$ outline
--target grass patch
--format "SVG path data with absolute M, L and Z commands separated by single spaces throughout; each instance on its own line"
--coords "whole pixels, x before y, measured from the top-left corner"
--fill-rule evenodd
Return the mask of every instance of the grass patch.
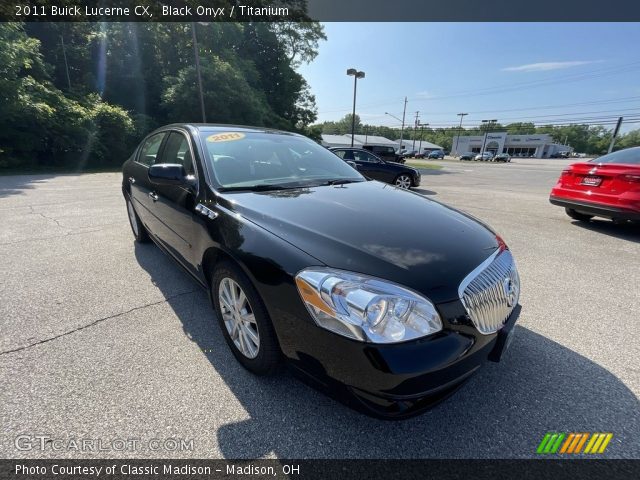
M 425 162 L 417 160 L 407 160 L 404 164 L 415 168 L 428 169 L 438 170 L 443 168 L 442 165 L 441 165 L 430 163 Z

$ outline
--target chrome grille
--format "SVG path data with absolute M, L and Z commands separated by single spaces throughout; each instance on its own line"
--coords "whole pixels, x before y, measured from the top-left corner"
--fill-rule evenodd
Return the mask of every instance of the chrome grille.
M 520 290 L 520 284 L 518 272 L 513 258 L 509 250 L 499 250 L 470 273 L 461 283 L 459 289 L 459 296 L 469 316 L 478 330 L 485 335 L 494 333 L 502 327 L 518 302 Z

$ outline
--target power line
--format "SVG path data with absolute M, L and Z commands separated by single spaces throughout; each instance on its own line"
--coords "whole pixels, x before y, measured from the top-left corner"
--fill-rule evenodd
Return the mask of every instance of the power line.
M 535 88 L 559 83 L 583 80 L 622 73 L 640 68 L 640 61 L 613 67 L 607 67 L 586 72 L 552 77 L 533 81 L 500 85 L 471 90 L 455 92 L 450 94 L 425 98 L 416 97 L 408 99 L 411 101 L 421 101 L 462 97 L 474 95 L 489 95 L 508 91 L 525 89 L 530 88 Z M 391 104 L 391 100 L 387 101 L 381 103 L 379 102 L 361 105 L 361 108 L 374 107 Z M 347 109 L 339 109 L 341 110 L 325 111 L 318 113 L 333 113 L 347 111 Z

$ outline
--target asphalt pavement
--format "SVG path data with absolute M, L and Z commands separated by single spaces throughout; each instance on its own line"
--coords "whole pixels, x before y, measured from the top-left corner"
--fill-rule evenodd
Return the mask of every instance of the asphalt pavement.
M 0 458 L 160 458 L 532 458 L 545 432 L 611 432 L 614 436 L 604 456 L 611 458 L 640 458 L 640 345 L 637 338 L 640 321 L 640 230 L 599 220 L 581 225 L 547 202 L 548 192 L 566 162 L 528 159 L 509 164 L 441 162 L 442 170 L 424 170 L 419 193 L 471 213 L 496 229 L 511 247 L 519 267 L 522 284 L 522 310 L 513 343 L 500 364 L 488 364 L 451 398 L 420 417 L 398 422 L 376 420 L 353 411 L 300 383 L 285 371 L 268 378 L 255 377 L 241 368 L 226 346 L 207 301 L 206 293 L 155 246 L 134 244 L 120 190 L 121 174 L 0 176 Z M 73 439 L 99 441 L 104 449 L 73 448 Z

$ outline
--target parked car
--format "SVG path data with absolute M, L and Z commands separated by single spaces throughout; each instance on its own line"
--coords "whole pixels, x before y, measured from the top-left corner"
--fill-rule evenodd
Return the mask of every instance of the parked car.
M 575 163 L 564 170 L 550 194 L 550 200 L 552 204 L 564 207 L 567 215 L 576 220 L 583 221 L 588 221 L 595 216 L 607 218 L 617 221 L 640 221 L 640 147 L 634 147 L 614 152 L 590 161 Z
M 493 153 L 488 151 L 485 151 L 487 152 L 477 154 L 474 158 L 475 161 L 491 161 L 493 158 Z
M 372 153 L 378 157 L 386 161 L 390 162 L 403 163 L 405 162 L 403 154 L 398 154 L 393 147 L 389 146 L 368 145 L 364 145 L 362 148 Z
M 163 127 L 146 136 L 123 166 L 122 189 L 133 234 L 137 242 L 153 241 L 208 291 L 222 335 L 239 364 L 255 374 L 273 373 L 283 359 L 310 383 L 362 411 L 385 418 L 404 418 L 420 412 L 456 391 L 486 360 L 499 361 L 509 342 L 518 315 L 519 279 L 514 259 L 504 241 L 488 227 L 468 215 L 417 194 L 368 180 L 332 153 L 301 135 L 260 128 L 198 124 L 176 124 Z M 500 379 L 493 378 L 488 388 L 499 388 Z M 217 361 L 227 361 L 221 352 Z
M 401 188 L 407 189 L 419 186 L 421 177 L 419 170 L 393 162 L 386 162 L 378 157 L 367 151 L 359 148 L 336 147 L 329 150 L 346 161 L 354 161 L 358 171 L 367 177 L 387 183 L 393 184 Z
M 511 158 L 509 154 L 505 153 L 501 153 L 501 154 L 496 155 L 493 160 L 493 161 L 498 162 L 511 162 Z
M 557 152 L 549 156 L 549 158 L 568 158 L 571 156 L 570 153 L 571 152 L 565 151 L 561 152 Z
M 408 158 L 415 159 L 421 159 L 425 158 L 425 154 L 420 152 L 419 150 L 409 150 L 404 153 L 403 156 L 406 159 L 410 159 Z
M 459 160 L 464 161 L 471 161 L 475 159 L 476 154 L 472 152 L 468 152 L 463 154 L 459 157 Z
M 429 159 L 443 159 L 445 156 L 445 154 L 443 150 L 434 150 L 430 152 L 428 156 Z

